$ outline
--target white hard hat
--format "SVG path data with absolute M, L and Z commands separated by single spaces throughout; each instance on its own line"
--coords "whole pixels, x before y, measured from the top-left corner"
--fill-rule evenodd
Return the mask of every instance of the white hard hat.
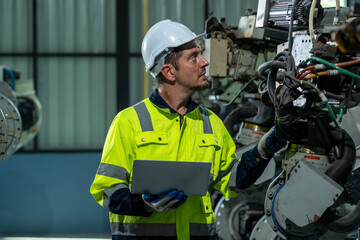
M 152 26 L 146 34 L 143 40 L 142 45 L 142 56 L 145 63 L 146 71 L 150 71 L 150 72 L 154 78 L 161 70 L 161 68 L 164 64 L 165 57 L 173 51 L 173 49 L 182 45 L 189 42 L 204 36 L 204 34 L 197 35 L 185 26 L 182 24 L 168 20 L 164 20 L 159 22 Z

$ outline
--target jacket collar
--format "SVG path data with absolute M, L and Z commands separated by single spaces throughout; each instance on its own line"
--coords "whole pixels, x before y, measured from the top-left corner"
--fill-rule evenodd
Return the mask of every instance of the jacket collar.
M 159 94 L 157 89 L 155 89 L 151 94 L 149 98 L 151 102 L 157 106 L 158 107 L 164 109 L 169 109 L 171 113 L 178 113 L 173 109 L 171 108 Z M 199 104 L 193 101 L 190 96 L 190 98 L 189 99 L 187 111 L 186 113 L 192 112 L 194 110 L 199 106 Z

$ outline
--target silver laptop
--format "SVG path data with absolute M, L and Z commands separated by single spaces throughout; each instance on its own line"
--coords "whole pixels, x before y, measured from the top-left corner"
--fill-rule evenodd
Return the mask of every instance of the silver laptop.
M 202 196 L 206 195 L 208 189 L 211 166 L 211 162 L 201 162 L 173 161 L 151 160 L 134 160 L 132 181 L 131 186 L 131 193 L 136 194 L 141 194 L 145 193 L 154 194 L 162 194 L 174 189 L 184 192 L 185 195 L 192 196 Z

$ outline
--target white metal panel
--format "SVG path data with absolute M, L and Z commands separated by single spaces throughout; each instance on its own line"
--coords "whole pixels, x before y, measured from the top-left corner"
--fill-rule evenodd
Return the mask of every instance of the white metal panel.
M 274 200 L 274 204 L 272 208 L 276 209 L 274 217 L 276 218 L 280 226 L 285 226 L 285 222 L 289 221 L 299 227 L 304 227 L 319 220 L 320 216 L 322 216 L 326 209 L 333 205 L 343 191 L 345 189 L 324 173 L 316 168 L 305 160 L 303 158 L 294 168 L 295 170 L 291 172 L 290 176 L 287 182 Z
M 78 52 L 82 53 L 87 52 L 93 53 L 106 52 L 115 52 L 116 48 L 115 45 L 116 41 L 115 36 L 115 0 L 37 0 L 38 28 L 38 50 L 41 52 Z
M 111 58 L 44 58 L 39 61 L 38 89 L 40 101 L 43 105 L 43 126 L 39 133 L 39 147 L 41 150 L 54 149 L 98 149 L 102 148 L 108 128 L 116 113 L 116 98 L 115 59 Z

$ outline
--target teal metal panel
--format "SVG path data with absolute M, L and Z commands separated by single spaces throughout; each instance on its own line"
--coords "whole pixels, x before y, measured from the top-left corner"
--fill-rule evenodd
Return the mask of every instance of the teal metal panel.
M 8 236 L 65 237 L 104 237 L 111 239 L 108 215 L 108 211 L 104 209 L 97 203 L 89 192 L 90 186 L 94 178 L 101 156 L 100 152 L 92 153 L 52 153 L 32 154 L 16 153 L 1 163 L 0 172 L 0 187 L 2 191 L 0 202 L 0 237 Z

